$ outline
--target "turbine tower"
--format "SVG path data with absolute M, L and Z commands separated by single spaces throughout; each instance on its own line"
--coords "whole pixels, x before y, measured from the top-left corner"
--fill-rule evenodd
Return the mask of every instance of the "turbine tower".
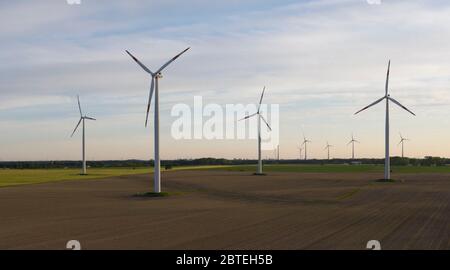
M 405 141 L 409 141 L 409 139 L 402 137 L 402 134 L 401 133 L 399 134 L 401 139 L 398 145 L 402 144 L 401 145 L 402 149 L 402 158 L 404 158 L 404 143 Z
M 334 146 L 332 145 L 330 145 L 327 140 L 326 148 L 325 146 L 324 150 L 327 150 L 327 159 L 330 160 L 330 148 Z
M 262 93 L 259 103 L 258 108 L 256 113 L 247 116 L 242 119 L 238 120 L 240 121 L 248 119 L 254 116 L 257 116 L 258 118 L 257 124 L 258 128 L 258 164 L 257 173 L 258 175 L 262 175 L 262 169 L 261 150 L 261 118 L 267 126 L 270 131 L 271 131 L 271 127 L 270 126 L 263 116 L 261 115 L 261 111 L 260 111 L 263 98 L 265 90 L 264 86 Z M 279 153 L 278 151 L 277 157 L 279 160 Z M 279 146 L 277 149 L 279 150 Z
M 307 137 L 303 136 L 304 140 L 303 139 L 302 147 L 304 144 L 304 149 L 305 149 L 304 153 L 305 153 L 304 159 L 307 160 L 307 144 L 310 143 L 311 143 L 311 141 L 305 138 Z
M 97 119 L 83 115 L 80 102 L 79 96 L 77 96 L 78 106 L 80 115 L 80 119 L 71 135 L 72 138 L 74 134 L 82 122 L 82 169 L 81 173 L 82 175 L 86 175 L 87 173 L 86 164 L 86 160 L 85 141 L 85 120 L 93 120 L 95 121 Z
M 152 98 L 154 91 L 155 93 L 155 99 L 154 128 L 154 156 L 155 154 L 154 163 L 154 193 L 161 193 L 160 171 L 159 136 L 159 86 L 158 82 L 162 77 L 162 71 L 171 63 L 188 50 L 191 48 L 188 47 L 159 68 L 156 72 L 153 72 L 149 69 L 127 50 L 126 51 L 129 56 L 145 71 L 151 76 L 151 81 L 149 97 L 147 107 L 145 127 L 147 127 L 149 111 Z
M 303 149 L 301 145 L 297 147 L 299 151 L 299 160 L 303 159 L 302 158 L 302 151 Z
M 354 135 L 352 133 L 352 138 L 347 145 L 352 144 L 352 160 L 356 159 L 355 158 L 355 152 L 354 143 L 357 142 L 355 143 L 360 143 L 360 142 L 354 139 Z
M 365 110 L 370 107 L 375 105 L 384 100 L 386 100 L 385 125 L 385 169 L 384 176 L 385 180 L 390 180 L 390 166 L 389 143 L 389 101 L 390 101 L 399 106 L 410 113 L 415 116 L 415 114 L 396 100 L 390 96 L 389 91 L 389 82 L 390 64 L 390 60 L 389 60 L 386 79 L 385 90 L 385 95 L 381 98 L 372 103 L 360 110 L 355 113 L 355 115 L 364 110 Z

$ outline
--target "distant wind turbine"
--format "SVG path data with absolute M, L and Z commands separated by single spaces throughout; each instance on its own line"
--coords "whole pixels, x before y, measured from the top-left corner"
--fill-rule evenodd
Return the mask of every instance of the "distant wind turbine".
M 330 145 L 327 140 L 326 148 L 325 146 L 324 150 L 327 150 L 327 159 L 330 160 L 330 148 L 334 146 L 332 145 Z
M 305 153 L 304 159 L 307 160 L 307 144 L 310 143 L 311 143 L 311 141 L 307 139 L 306 138 L 303 134 L 304 141 L 303 139 L 302 147 L 304 144 L 304 151 L 305 149 L 304 153 Z
M 270 131 L 272 130 L 270 126 L 263 116 L 261 115 L 261 111 L 260 111 L 263 98 L 265 91 L 265 87 L 264 87 L 262 92 L 257 111 L 256 113 L 249 115 L 239 120 L 240 121 L 248 119 L 254 116 L 258 116 L 258 122 L 257 120 L 258 126 L 258 163 L 257 174 L 262 174 L 262 169 L 261 150 L 261 121 L 262 119 Z M 278 154 L 278 159 L 279 157 L 279 152 Z M 279 151 L 279 146 L 278 149 Z
M 401 143 L 402 151 L 402 158 L 404 158 L 404 143 L 405 141 L 409 141 L 409 139 L 402 137 L 402 135 L 400 132 L 399 136 L 400 134 L 400 139 L 401 139 L 399 143 L 397 144 L 400 145 Z
M 354 135 L 352 133 L 352 138 L 347 145 L 352 144 L 352 159 L 355 159 L 355 152 L 354 143 L 357 142 L 355 143 L 360 143 L 360 142 L 354 139 Z
M 302 151 L 303 149 L 301 145 L 297 147 L 299 151 L 299 159 L 302 159 Z
M 155 91 L 155 102 L 154 125 L 154 152 L 155 156 L 154 161 L 154 193 L 161 193 L 160 169 L 159 138 L 159 91 L 158 82 L 162 77 L 162 71 L 171 63 L 179 57 L 188 50 L 191 49 L 188 47 L 159 68 L 156 72 L 153 72 L 149 69 L 127 50 L 126 51 L 129 56 L 145 71 L 151 76 L 151 82 L 149 98 L 147 106 L 147 109 L 145 125 L 147 127 L 149 111 L 152 97 Z
M 370 107 L 375 105 L 384 100 L 386 100 L 385 131 L 385 169 L 384 176 L 385 180 L 390 180 L 390 166 L 389 143 L 389 101 L 390 101 L 399 106 L 413 115 L 415 115 L 414 113 L 394 99 L 395 98 L 390 97 L 388 84 L 389 85 L 390 62 L 390 60 L 389 59 L 385 88 L 385 95 L 381 98 L 372 103 L 360 110 L 355 113 L 355 115 L 364 110 L 365 110 Z
M 82 123 L 82 170 L 81 174 L 83 175 L 87 175 L 86 162 L 85 139 L 85 120 L 93 120 L 95 121 L 97 119 L 83 115 L 80 102 L 79 96 L 77 96 L 78 106 L 80 115 L 80 119 L 73 132 L 71 135 L 72 138 L 74 134 L 78 128 L 81 123 Z

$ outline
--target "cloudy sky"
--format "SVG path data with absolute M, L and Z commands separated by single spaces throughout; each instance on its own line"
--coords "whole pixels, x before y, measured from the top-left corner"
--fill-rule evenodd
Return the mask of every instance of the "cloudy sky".
M 129 49 L 151 68 L 156 69 L 172 56 L 190 45 L 190 50 L 165 70 L 160 86 L 161 126 L 161 155 L 163 159 L 205 157 L 256 158 L 256 140 L 174 140 L 171 135 L 171 125 L 178 118 L 171 116 L 172 107 L 178 103 L 193 104 L 195 96 L 202 96 L 204 104 L 213 103 L 220 105 L 257 102 L 263 85 L 267 86 L 265 103 L 279 104 L 280 114 L 279 130 L 281 158 L 297 158 L 298 145 L 303 133 L 312 141 L 309 150 L 309 157 L 324 158 L 326 141 L 335 146 L 332 150 L 332 157 L 349 157 L 352 151 L 347 144 L 353 132 L 361 144 L 357 145 L 357 156 L 382 157 L 384 152 L 384 106 L 380 104 L 357 116 L 352 113 L 382 96 L 388 59 L 392 59 L 390 87 L 392 96 L 416 113 L 416 118 L 395 106 L 391 105 L 391 150 L 394 155 L 400 155 L 399 132 L 411 139 L 406 146 L 406 154 L 413 157 L 434 156 L 450 156 L 450 3 L 445 0 L 384 0 L 378 5 L 371 5 L 365 0 L 318 0 L 310 1 L 272 0 L 112 1 L 82 0 L 81 5 L 68 5 L 66 0 L 18 1 L 0 1 L 0 160 L 43 160 L 80 159 L 81 134 L 70 135 L 79 118 L 75 95 L 80 94 L 84 111 L 99 120 L 87 123 L 88 159 L 150 159 L 153 154 L 153 109 L 150 115 L 150 126 L 144 129 L 146 104 L 150 79 L 123 51 Z M 263 157 L 273 157 L 274 151 L 263 152 Z

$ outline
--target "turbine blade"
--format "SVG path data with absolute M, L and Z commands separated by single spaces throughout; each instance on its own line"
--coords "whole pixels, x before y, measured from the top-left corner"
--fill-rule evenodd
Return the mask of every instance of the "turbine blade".
M 245 120 L 254 116 L 258 114 L 259 113 L 253 113 L 255 114 L 248 115 L 238 121 L 240 121 Z
M 265 90 L 265 86 L 264 86 L 260 100 L 258 108 L 258 111 L 259 113 L 260 109 L 262 102 Z
M 367 106 L 353 114 L 355 115 L 369 108 L 370 107 L 375 105 L 380 102 L 387 97 L 383 97 L 381 98 Z
M 388 86 L 389 82 L 390 68 L 390 61 L 389 59 L 388 66 L 386 79 L 385 90 L 385 94 L 387 97 L 388 93 Z
M 147 127 L 148 121 L 149 112 L 150 108 L 151 101 L 154 90 L 154 76 L 152 76 L 150 90 L 149 94 L 149 98 L 147 107 L 146 116 L 145 127 Z
M 140 66 L 141 66 L 141 68 L 145 70 L 145 71 L 153 76 L 154 75 L 150 70 L 133 55 L 127 50 L 126 49 L 127 54 Z
M 410 113 L 415 116 L 415 114 L 407 108 L 401 104 L 396 100 L 391 97 L 388 97 L 388 99 L 395 103 L 395 104 L 399 106 Z
M 259 115 L 261 119 L 262 119 L 269 129 L 271 132 L 272 130 L 270 126 L 263 116 L 260 114 Z
M 189 47 L 187 48 L 181 52 L 171 59 L 166 63 L 162 66 L 160 67 L 156 73 L 157 74 L 161 72 L 171 63 L 184 53 L 191 48 Z
M 72 138 L 73 136 L 80 124 L 83 118 L 80 118 L 80 119 L 73 132 L 71 135 Z
M 85 116 L 84 118 L 89 120 L 93 120 L 96 121 L 96 119 L 94 118 L 89 117 Z
M 77 95 L 78 106 L 79 108 L 80 115 L 82 118 L 83 114 L 82 116 L 82 111 L 80 103 L 79 95 Z

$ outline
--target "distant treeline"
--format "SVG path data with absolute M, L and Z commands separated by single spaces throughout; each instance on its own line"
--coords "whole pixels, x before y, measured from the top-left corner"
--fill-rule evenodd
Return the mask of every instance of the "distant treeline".
M 255 164 L 257 160 L 241 159 L 199 158 L 201 159 L 189 159 L 167 160 L 161 162 L 162 166 L 170 167 L 183 166 L 218 165 L 244 165 Z M 13 169 L 26 169 L 49 168 L 78 168 L 82 165 L 80 161 L 11 161 L 9 162 L 0 162 L 0 168 L 4 169 L 8 168 Z M 348 164 L 352 163 L 361 164 L 384 164 L 384 159 L 359 159 L 355 160 L 347 159 L 341 159 L 321 160 L 317 159 L 305 160 L 293 159 L 273 160 L 264 160 L 264 164 Z M 437 157 L 426 157 L 422 159 L 411 158 L 391 157 L 391 165 L 414 166 L 445 166 L 450 164 L 450 159 Z M 104 161 L 88 161 L 88 166 L 94 168 L 132 167 L 148 167 L 154 164 L 152 160 L 108 160 Z

